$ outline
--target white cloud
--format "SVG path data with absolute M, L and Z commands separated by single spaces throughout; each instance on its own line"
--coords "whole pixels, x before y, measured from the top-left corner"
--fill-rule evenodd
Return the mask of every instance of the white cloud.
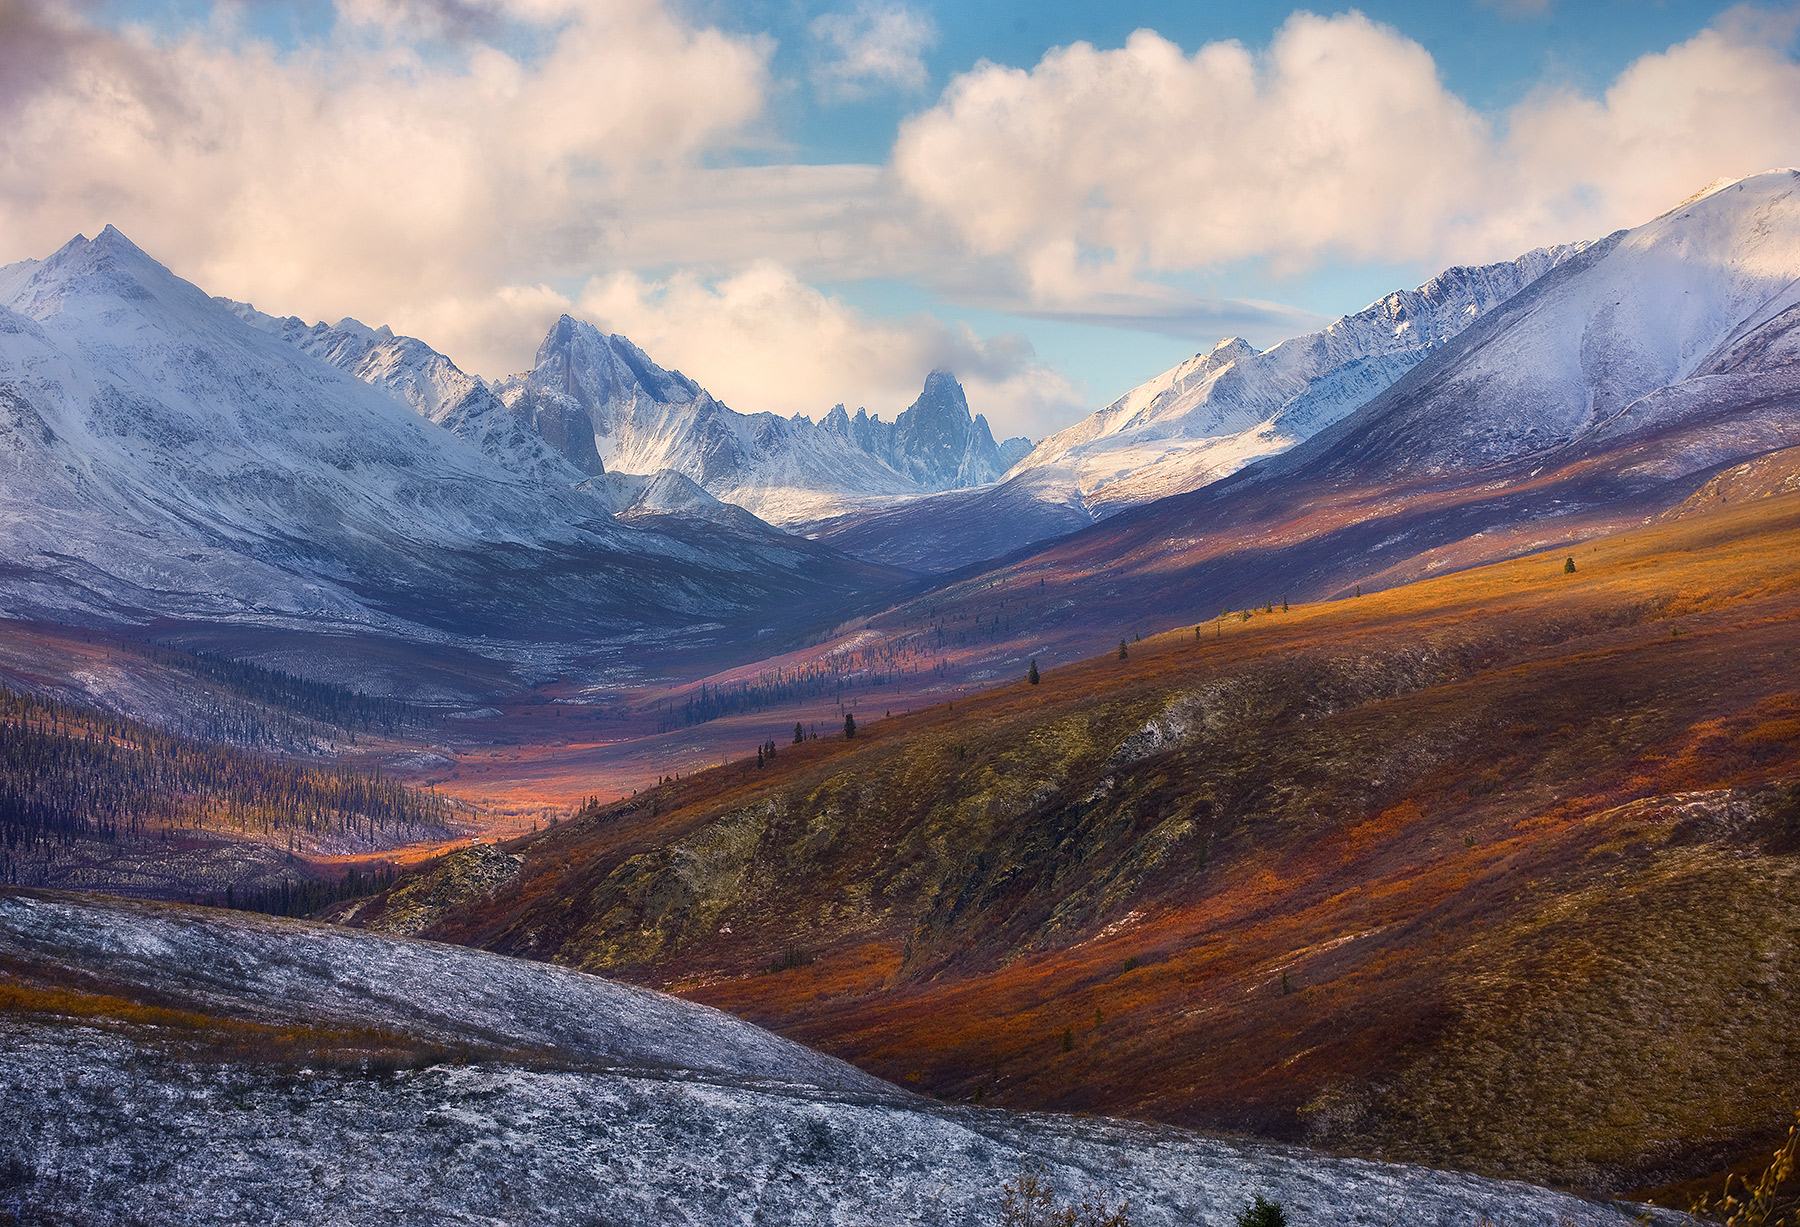
M 1445 87 L 1425 49 L 1366 17 L 1294 15 L 1261 50 L 1220 42 L 1189 53 L 1148 31 L 1118 49 L 1060 48 L 1027 71 L 978 64 L 901 131 L 888 166 L 730 165 L 741 149 L 780 153 L 768 120 L 773 40 L 708 28 L 680 0 L 339 0 L 328 32 L 281 48 L 247 35 L 223 0 L 210 24 L 173 34 L 102 24 L 89 0 L 0 0 L 0 261 L 41 254 L 110 222 L 207 289 L 317 319 L 352 314 L 422 336 L 483 375 L 521 368 L 553 316 L 581 297 L 665 361 L 684 366 L 739 408 L 816 412 L 840 399 L 889 412 L 908 403 L 931 365 L 969 374 L 971 397 L 1007 428 L 1039 434 L 1076 399 L 1066 383 L 1011 340 L 983 340 L 928 318 L 876 320 L 804 284 L 870 278 L 906 279 L 966 305 L 1197 337 L 1238 330 L 1265 340 L 1313 321 L 1276 304 L 1225 300 L 1163 284 L 1207 285 L 1207 272 L 1259 260 L 1279 272 L 1337 260 L 1437 264 L 1495 258 L 1640 222 L 1712 180 L 1800 160 L 1800 70 L 1788 53 L 1796 18 L 1738 11 L 1691 40 L 1636 62 L 1598 97 L 1546 88 L 1502 115 L 1480 115 Z M 874 1 L 819 18 L 808 28 L 823 92 L 922 88 L 934 29 L 914 8 Z
M 811 23 L 810 32 L 820 52 L 814 74 L 815 86 L 826 101 L 855 100 L 883 87 L 910 92 L 923 91 L 930 77 L 922 55 L 938 43 L 938 31 L 930 16 L 908 5 L 887 0 L 862 0 L 848 11 L 822 14 Z
M 1599 100 L 1561 92 L 1534 96 L 1494 122 L 1446 89 L 1428 52 L 1394 30 L 1354 13 L 1328 18 L 1296 13 L 1261 54 L 1234 42 L 1208 44 L 1191 55 L 1150 31 L 1138 31 L 1121 50 L 1101 51 L 1082 43 L 1053 51 L 1029 72 L 985 63 L 952 82 L 937 105 L 904 125 L 892 159 L 898 179 L 978 255 L 1014 261 L 1040 303 L 1079 301 L 1100 293 L 1130 293 L 1146 275 L 1263 259 L 1281 272 L 1328 260 L 1441 262 L 1504 258 L 1526 247 L 1593 235 L 1643 221 L 1720 175 L 1753 173 L 1800 157 L 1800 69 L 1785 52 L 1788 23 L 1736 14 L 1685 43 L 1634 63 Z
M 1063 377 L 1038 361 L 1028 342 L 1018 336 L 979 337 L 965 325 L 951 325 L 925 314 L 901 318 L 873 318 L 799 280 L 792 272 L 774 263 L 762 262 L 711 284 L 687 272 L 655 282 L 627 272 L 595 279 L 580 296 L 579 312 L 598 327 L 628 335 L 663 365 L 681 369 L 738 411 L 819 416 L 839 401 L 891 417 L 917 398 L 924 373 L 936 368 L 952 369 L 964 383 L 973 411 L 986 414 L 997 434 L 1042 434 L 1045 420 L 1067 421 L 1083 398 Z
M 708 152 L 750 138 L 767 96 L 769 42 L 685 24 L 652 0 L 523 0 L 454 9 L 466 38 L 444 44 L 444 21 L 420 27 L 416 11 L 453 12 L 447 4 L 406 6 L 399 0 L 348 0 L 328 38 L 285 51 L 243 36 L 226 20 L 178 37 L 106 29 L 42 4 L 30 10 L 51 67 L 0 102 L 0 243 L 5 259 L 40 254 L 111 221 L 181 273 L 214 290 L 306 315 L 364 314 L 403 325 L 509 283 L 590 268 L 605 251 L 618 213 L 638 185 L 680 173 Z M 479 33 L 482 15 L 499 25 Z

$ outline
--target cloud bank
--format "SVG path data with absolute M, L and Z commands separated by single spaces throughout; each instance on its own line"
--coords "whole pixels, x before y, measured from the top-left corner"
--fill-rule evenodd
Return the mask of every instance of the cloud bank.
M 1234 42 L 1211 43 L 1190 54 L 1151 31 L 1138 31 L 1118 50 L 1079 44 L 1051 51 L 1030 71 L 983 63 L 952 82 L 937 105 L 903 125 L 892 159 L 898 179 L 929 213 L 951 226 L 972 252 L 1013 262 L 1042 302 L 1072 301 L 1155 274 L 1259 260 L 1282 272 L 1331 260 L 1446 263 L 1502 259 L 1533 246 L 1591 236 L 1646 220 L 1720 175 L 1741 176 L 1800 159 L 1800 68 L 1788 53 L 1793 19 L 1739 10 L 1689 41 L 1633 63 L 1599 99 L 1563 90 L 1542 90 L 1499 117 L 1480 115 L 1446 88 L 1424 47 L 1356 12 L 1333 17 L 1296 13 L 1261 53 Z
M 1261 48 L 1219 41 L 1190 52 L 1147 30 L 1117 48 L 1057 47 L 1028 69 L 977 63 L 899 129 L 886 165 L 813 166 L 787 160 L 771 99 L 803 93 L 773 75 L 773 38 L 715 28 L 660 0 L 338 0 L 323 33 L 277 44 L 249 32 L 241 5 L 221 3 L 202 25 L 177 29 L 107 24 L 85 0 L 0 0 L 0 260 L 39 255 L 109 222 L 207 289 L 313 319 L 352 314 L 422 336 L 483 375 L 520 369 L 555 313 L 575 307 L 684 369 L 740 409 L 818 412 L 839 400 L 891 411 L 909 402 L 930 366 L 957 368 L 996 425 L 1037 434 L 1066 422 L 1078 394 L 1018 337 L 983 338 L 925 315 L 876 319 L 812 284 L 894 278 L 985 309 L 1182 334 L 1308 326 L 1310 319 L 1277 303 L 1227 301 L 1170 285 L 1249 266 L 1280 275 L 1343 262 L 1442 264 L 1488 260 L 1641 222 L 1715 179 L 1800 162 L 1800 67 L 1794 61 L 1795 11 L 1734 10 L 1689 40 L 1636 61 L 1597 95 L 1545 86 L 1502 114 L 1478 113 L 1446 87 L 1425 47 L 1360 14 L 1291 16 Z M 924 88 L 932 23 L 899 0 L 864 0 L 800 26 L 817 95 L 831 101 Z

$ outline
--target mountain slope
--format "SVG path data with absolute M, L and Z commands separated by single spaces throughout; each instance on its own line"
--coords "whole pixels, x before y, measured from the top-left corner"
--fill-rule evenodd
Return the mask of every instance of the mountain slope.
M 918 401 L 891 424 L 860 410 L 853 419 L 839 405 L 820 424 L 799 416 L 785 420 L 768 413 L 744 415 L 727 408 L 686 376 L 660 368 L 626 338 L 602 334 L 590 325 L 565 316 L 546 334 L 532 370 L 499 386 L 500 398 L 578 464 L 592 441 L 596 461 L 618 471 L 644 475 L 667 469 L 686 475 L 715 496 L 778 524 L 815 519 L 859 502 L 897 498 L 996 480 L 1007 466 L 983 419 L 971 416 L 960 386 L 946 372 L 933 373 Z M 1017 455 L 1020 441 L 1010 440 L 1007 455 Z
M 0 1214 L 81 1224 L 138 1221 L 440 1224 L 490 1222 L 642 1224 L 756 1222 L 841 1225 L 999 1221 L 1004 1184 L 1032 1160 L 1069 1196 L 1094 1188 L 1129 1204 L 1134 1224 L 1225 1224 L 1254 1195 L 1274 1196 L 1314 1222 L 1406 1212 L 1408 1222 L 1527 1224 L 1563 1217 L 1625 1227 L 1629 1214 L 1547 1190 L 1103 1120 L 1022 1116 L 932 1103 L 708 1008 L 572 971 L 423 943 L 379 939 L 329 926 L 274 922 L 206 910 L 1 892 L 0 1080 L 10 1109 L 0 1119 L 6 1162 Z
M 1240 338 L 1230 338 L 1140 386 L 1084 420 L 1042 441 L 995 487 L 890 509 L 858 510 L 809 527 L 809 531 L 857 556 L 921 570 L 948 571 L 1005 554 L 1154 500 L 1204 487 L 1258 459 L 1284 451 L 1367 403 L 1485 314 L 1584 249 L 1586 243 L 1539 249 L 1506 263 L 1449 269 L 1416 290 L 1397 291 L 1316 333 L 1295 337 L 1260 353 Z M 977 538 L 961 530 L 965 524 L 981 524 L 986 532 Z
M 1020 472 L 1053 466 L 1068 473 L 1097 516 L 1205 485 L 1258 458 L 1282 451 L 1338 420 L 1390 386 L 1429 353 L 1587 245 L 1579 244 L 1537 250 L 1508 262 L 1479 267 L 1453 267 L 1415 290 L 1397 291 L 1319 332 L 1285 341 L 1261 353 L 1239 338 L 1230 338 L 1134 390 L 1081 423 L 1043 441 L 1019 467 Z
M 571 484 L 604 470 L 580 432 L 571 437 L 551 421 L 529 422 L 510 412 L 484 382 L 463 372 L 446 357 L 415 338 L 396 336 L 387 326 L 372 329 L 353 319 L 309 326 L 296 317 L 275 318 L 248 305 L 220 299 L 242 320 L 357 378 L 396 395 L 422 417 L 476 445 L 487 457 L 518 473 Z
M 940 617 L 987 605 L 992 587 L 1047 580 L 1060 603 L 1016 631 L 1010 651 L 1066 660 L 1100 651 L 1123 631 L 1205 620 L 1224 608 L 1347 595 L 1623 528 L 1682 502 L 1715 470 L 1800 442 L 1800 173 L 1783 170 L 1742 180 L 1587 248 L 1559 265 L 1436 350 L 1365 406 L 1296 446 L 1202 489 L 1117 514 L 985 573 L 977 571 L 871 625 L 904 636 L 934 607 Z
M 493 897 L 443 910 L 428 935 L 549 959 L 684 992 L 941 1096 L 1020 1108 L 1091 1111 L 1323 1141 L 1366 1153 L 1617 1193 L 1711 1172 L 1780 1139 L 1800 1058 L 1791 1018 L 1800 1003 L 1800 710 L 1791 663 L 1800 653 L 1800 495 L 1756 499 L 1596 542 L 1350 600 L 1276 608 L 1151 638 L 1009 684 L 865 722 L 854 740 L 825 738 L 672 782 L 520 843 L 521 874 Z
M 413 389 L 448 416 L 442 430 L 385 392 L 242 320 L 108 229 L 93 241 L 77 238 L 49 259 L 0 269 L 0 547 L 6 612 L 62 620 L 133 621 L 151 617 L 331 631 L 370 630 L 428 640 L 487 637 L 544 643 L 646 633 L 713 635 L 722 624 L 745 616 L 775 627 L 814 615 L 885 576 L 802 541 L 747 523 L 721 537 L 712 521 L 689 530 L 652 531 L 613 519 L 619 495 L 573 487 L 574 470 L 539 456 L 517 472 L 483 451 L 503 451 L 510 414 L 470 386 L 457 398 L 454 368 L 430 364 Z M 475 431 L 474 446 L 454 433 L 457 421 Z

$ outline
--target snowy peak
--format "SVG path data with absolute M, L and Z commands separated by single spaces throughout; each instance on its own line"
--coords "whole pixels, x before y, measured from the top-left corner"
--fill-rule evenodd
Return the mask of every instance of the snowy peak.
M 310 326 L 297 317 L 275 318 L 243 303 L 217 299 L 243 321 L 368 384 L 389 392 L 421 417 L 448 430 L 512 472 L 569 486 L 601 471 L 597 457 L 567 457 L 549 444 L 541 431 L 506 407 L 483 381 L 460 370 L 450 359 L 414 337 L 397 336 L 387 325 L 373 328 L 348 317 L 331 326 L 322 322 Z
M 984 419 L 971 414 L 963 389 L 949 372 L 932 372 L 919 399 L 890 424 L 860 408 L 853 417 L 839 404 L 820 421 L 735 412 L 682 373 L 660 367 L 632 342 L 565 315 L 552 326 L 538 350 L 533 370 L 499 384 L 498 397 L 570 463 L 589 472 L 609 471 L 646 475 L 667 471 L 682 474 L 714 496 L 779 524 L 815 520 L 872 500 L 890 500 L 994 481 L 1029 448 L 1029 440 L 1009 440 L 1004 449 L 996 445 Z
M 1281 452 L 1368 403 L 1430 353 L 1586 246 L 1580 244 L 1538 250 L 1501 265 L 1450 268 L 1417 289 L 1396 291 L 1319 331 L 1258 351 L 1242 338 L 1230 337 L 1142 385 L 1081 422 L 1045 440 L 1018 464 L 1015 473 L 1042 485 L 1068 484 L 1094 513 L 1103 515 L 1208 484 L 1259 458 Z
M 1735 453 L 1754 433 L 1773 447 L 1787 440 L 1791 405 L 1800 389 L 1800 173 L 1783 170 L 1742 179 L 1586 249 L 1500 306 L 1331 436 L 1333 464 L 1396 478 L 1462 473 L 1576 446 L 1610 451 L 1628 439 L 1687 432 L 1715 419 L 1721 425 L 1678 466 Z
M 922 491 L 935 492 L 986 484 L 998 479 L 1007 469 L 984 416 L 972 415 L 962 386 L 948 371 L 936 370 L 927 376 L 920 396 L 889 425 L 860 411 L 851 424 L 851 434 L 859 446 L 914 482 Z

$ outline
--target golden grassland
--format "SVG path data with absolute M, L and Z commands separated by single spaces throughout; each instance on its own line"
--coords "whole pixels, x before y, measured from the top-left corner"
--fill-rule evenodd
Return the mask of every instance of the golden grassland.
M 653 790 L 518 844 L 525 868 L 507 887 L 444 912 L 428 935 L 559 961 L 679 991 L 751 1018 L 915 1088 L 958 1100 L 1117 1114 L 1234 1129 L 1605 1192 L 1643 1190 L 1715 1171 L 1780 1139 L 1800 1080 L 1800 724 L 1800 497 L 1773 497 L 1355 599 L 1216 616 L 1045 676 L 868 726 L 858 737 L 784 744 L 767 768 L 743 761 Z

